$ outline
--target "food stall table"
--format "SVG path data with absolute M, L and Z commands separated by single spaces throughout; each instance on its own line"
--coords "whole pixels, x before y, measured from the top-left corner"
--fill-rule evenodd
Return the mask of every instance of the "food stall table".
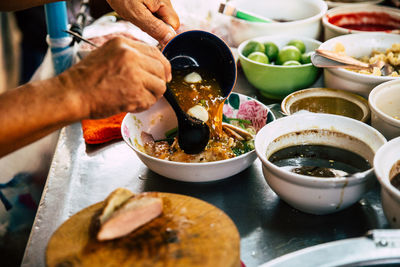
M 322 216 L 305 214 L 287 205 L 273 192 L 265 181 L 262 173 L 261 162 L 257 159 L 249 168 L 234 176 L 220 181 L 205 183 L 185 183 L 163 177 L 149 170 L 123 141 L 119 141 L 97 146 L 87 146 L 83 140 L 80 122 L 62 129 L 39 207 L 21 266 L 45 266 L 45 252 L 48 241 L 55 230 L 71 216 L 82 209 L 102 200 L 117 187 L 125 187 L 136 193 L 147 191 L 160 191 L 188 195 L 204 200 L 223 210 L 235 222 L 241 237 L 241 259 L 248 266 L 256 266 L 282 255 L 307 247 L 336 240 L 362 236 L 370 229 L 382 229 L 390 228 L 382 210 L 378 184 L 357 203 L 351 207 L 337 213 Z M 279 116 L 279 105 L 270 100 L 264 99 L 245 79 L 241 71 L 234 91 L 254 97 L 271 106 L 275 114 Z M 321 80 L 314 85 L 319 88 Z

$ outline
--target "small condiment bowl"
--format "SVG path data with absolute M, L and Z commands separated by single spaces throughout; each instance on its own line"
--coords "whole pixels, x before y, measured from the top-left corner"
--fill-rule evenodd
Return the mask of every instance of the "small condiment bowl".
M 328 40 L 320 45 L 319 49 L 334 51 L 337 45 L 342 45 L 345 50 L 345 54 L 358 59 L 367 56 L 369 57 L 374 50 L 382 51 L 383 52 L 392 47 L 392 45 L 400 42 L 399 34 L 379 33 L 358 33 L 339 36 Z M 354 71 L 342 68 L 324 68 L 324 78 L 325 86 L 329 88 L 339 89 L 351 92 L 367 98 L 373 88 L 382 83 L 393 80 L 399 80 L 400 77 L 384 76 L 376 76 L 369 74 L 364 74 Z
M 391 184 L 391 179 L 400 172 L 400 137 L 393 139 L 381 147 L 377 152 L 374 159 L 374 163 L 375 173 L 381 186 L 381 200 L 383 208 L 384 213 L 390 224 L 394 228 L 400 228 L 400 190 L 395 187 Z
M 336 7 L 329 10 L 327 12 L 322 18 L 322 23 L 324 27 L 324 41 L 340 35 L 356 33 L 371 32 L 399 33 L 400 25 L 400 11 L 399 9 L 368 4 L 359 4 L 355 5 L 349 5 Z M 369 26 L 371 30 L 358 30 L 353 28 L 361 25 Z M 381 26 L 383 30 L 372 30 L 371 26 Z M 383 26 L 391 27 L 392 26 L 396 28 L 392 30 L 388 29 L 385 30 Z
M 327 214 L 339 211 L 350 206 L 359 200 L 374 184 L 375 179 L 372 169 L 365 171 L 364 175 L 357 175 L 349 178 L 345 177 L 323 178 L 302 175 L 288 171 L 273 164 L 269 159 L 270 155 L 279 150 L 290 146 L 307 144 L 316 145 L 326 145 L 351 151 L 361 156 L 372 164 L 374 154 L 387 140 L 375 129 L 360 121 L 337 115 L 308 113 L 306 114 L 297 114 L 279 119 L 263 127 L 256 136 L 255 145 L 257 154 L 262 163 L 264 177 L 271 189 L 283 200 L 293 207 L 304 212 L 314 214 Z
M 229 177 L 238 173 L 249 167 L 257 157 L 255 150 L 246 153 L 236 157 L 224 160 L 209 162 L 194 163 L 170 161 L 157 158 L 149 155 L 144 152 L 143 143 L 141 136 L 142 131 L 146 132 L 152 135 L 155 140 L 166 138 L 165 133 L 177 126 L 177 120 L 174 112 L 166 100 L 162 98 L 154 105 L 149 109 L 143 112 L 134 114 L 128 112 L 123 121 L 121 127 L 121 131 L 123 139 L 130 148 L 132 148 L 140 160 L 151 170 L 160 175 L 176 180 L 188 182 L 206 182 L 215 181 Z M 274 120 L 275 117 L 269 108 L 260 102 L 250 97 L 232 92 L 224 103 L 223 112 L 227 118 L 237 118 L 250 120 L 253 126 L 257 131 L 266 124 Z
M 367 100 L 358 95 L 341 90 L 326 88 L 309 88 L 295 92 L 289 95 L 282 101 L 281 106 L 282 112 L 286 115 L 291 115 L 302 110 L 317 113 L 323 113 L 339 115 L 348 117 L 359 120 L 366 123 L 370 118 L 370 112 Z
M 371 110 L 371 125 L 378 130 L 389 140 L 396 137 L 400 136 L 400 80 L 396 80 L 387 82 L 386 82 L 374 88 L 371 92 L 369 96 L 369 103 Z

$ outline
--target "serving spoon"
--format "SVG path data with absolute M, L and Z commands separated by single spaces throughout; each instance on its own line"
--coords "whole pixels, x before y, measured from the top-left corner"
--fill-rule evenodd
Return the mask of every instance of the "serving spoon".
M 181 33 L 177 35 L 164 47 L 163 52 L 164 56 L 169 60 L 173 70 L 182 70 L 180 71 L 194 70 L 200 68 L 205 69 L 214 74 L 221 87 L 223 97 L 227 98 L 232 90 L 236 81 L 236 65 L 235 60 L 229 47 L 218 37 L 211 33 L 198 30 L 194 30 Z M 208 143 L 210 135 L 210 129 L 204 122 L 185 113 L 177 103 L 174 95 L 168 85 L 164 96 L 176 113 L 178 122 L 178 143 L 185 153 L 190 154 L 195 154 L 201 152 Z
M 390 75 L 395 69 L 390 65 L 379 59 L 377 62 L 370 64 L 360 61 L 350 56 L 345 55 L 332 51 L 320 49 L 316 49 L 312 56 L 311 55 L 311 60 L 314 66 L 322 68 L 345 68 L 359 70 L 363 70 L 363 69 L 372 71 L 374 67 L 379 68 L 384 76 Z
M 183 111 L 177 102 L 175 97 L 173 93 L 168 84 L 167 83 L 167 88 L 164 94 L 165 99 L 167 100 L 174 111 L 176 115 L 178 123 L 178 142 L 179 146 L 185 153 L 190 154 L 195 154 L 199 153 L 203 151 L 209 140 L 210 134 L 210 129 L 206 123 L 196 118 L 189 115 Z
M 207 144 L 209 140 L 210 132 L 208 125 L 204 122 L 196 118 L 189 115 L 183 111 L 177 102 L 175 97 L 168 84 L 167 83 L 167 88 L 164 94 L 165 98 L 173 109 L 177 117 L 178 125 L 178 142 L 180 147 L 185 153 L 190 154 L 195 154 L 199 153 L 204 149 Z M 198 67 L 197 62 L 193 59 L 189 59 L 184 56 L 171 61 L 173 65 L 177 65 L 180 67 Z M 87 43 L 97 48 L 99 47 L 89 40 L 74 32 L 67 30 L 64 31 L 72 35 L 78 39 Z

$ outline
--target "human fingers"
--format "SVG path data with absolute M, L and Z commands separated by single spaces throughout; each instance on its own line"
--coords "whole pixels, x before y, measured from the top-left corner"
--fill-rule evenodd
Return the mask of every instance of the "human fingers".
M 150 10 L 151 12 L 156 14 L 158 18 L 159 18 L 167 24 L 171 26 L 175 31 L 179 28 L 180 24 L 179 18 L 170 1 L 168 0 L 162 0 L 158 1 L 152 0 L 147 0 L 149 1 L 145 1 L 145 2 L 147 6 Z
M 158 40 L 162 45 L 166 44 L 169 40 L 173 38 L 175 34 L 176 34 L 174 30 L 161 19 L 158 18 L 154 15 L 158 15 L 159 9 L 164 10 L 165 7 L 165 4 L 159 1 L 153 0 L 145 0 L 140 6 L 139 4 L 137 8 L 135 17 L 132 18 L 134 24 L 135 24 L 154 38 Z M 167 19 L 171 21 L 174 19 Z M 166 19 L 165 15 L 163 19 Z M 162 13 L 166 13 L 165 11 Z
M 165 74 L 166 81 L 169 82 L 172 78 L 171 71 L 171 67 L 170 63 L 165 57 L 156 47 L 150 46 L 144 43 L 135 41 L 125 38 L 124 37 L 124 42 L 133 48 L 138 50 L 139 52 L 145 56 L 147 56 L 151 58 L 147 60 L 153 60 L 151 63 L 145 63 L 145 65 L 149 67 L 153 67 L 152 63 L 157 67 L 161 63 L 163 67 L 163 71 Z M 155 60 L 159 62 L 154 62 L 154 59 Z M 160 73 L 158 69 L 158 73 Z
M 162 78 L 161 80 L 158 76 L 151 74 L 153 73 L 146 73 L 143 78 L 143 85 L 146 90 L 152 93 L 157 100 L 162 97 L 166 89 L 166 83 Z

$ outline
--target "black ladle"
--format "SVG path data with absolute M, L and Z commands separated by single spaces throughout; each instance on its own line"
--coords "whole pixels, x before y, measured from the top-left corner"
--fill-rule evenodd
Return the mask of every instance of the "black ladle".
M 235 85 L 237 72 L 235 60 L 230 49 L 223 40 L 211 33 L 205 31 L 193 30 L 176 35 L 163 49 L 163 53 L 169 61 L 173 70 L 195 70 L 199 68 L 204 69 L 214 74 L 221 87 L 223 96 L 227 98 Z M 188 154 L 195 154 L 203 151 L 209 140 L 210 134 L 210 128 L 203 122 L 185 113 L 178 104 L 173 93 L 168 86 L 164 96 L 174 110 L 176 114 L 178 122 L 178 141 L 179 145 L 184 152 Z
M 180 147 L 185 153 L 190 154 L 195 154 L 199 153 L 203 151 L 209 140 L 210 134 L 210 130 L 207 124 L 200 120 L 189 115 L 183 111 L 177 102 L 173 93 L 167 84 L 167 88 L 164 94 L 164 96 L 169 103 L 173 109 L 177 117 L 178 125 L 178 142 Z

